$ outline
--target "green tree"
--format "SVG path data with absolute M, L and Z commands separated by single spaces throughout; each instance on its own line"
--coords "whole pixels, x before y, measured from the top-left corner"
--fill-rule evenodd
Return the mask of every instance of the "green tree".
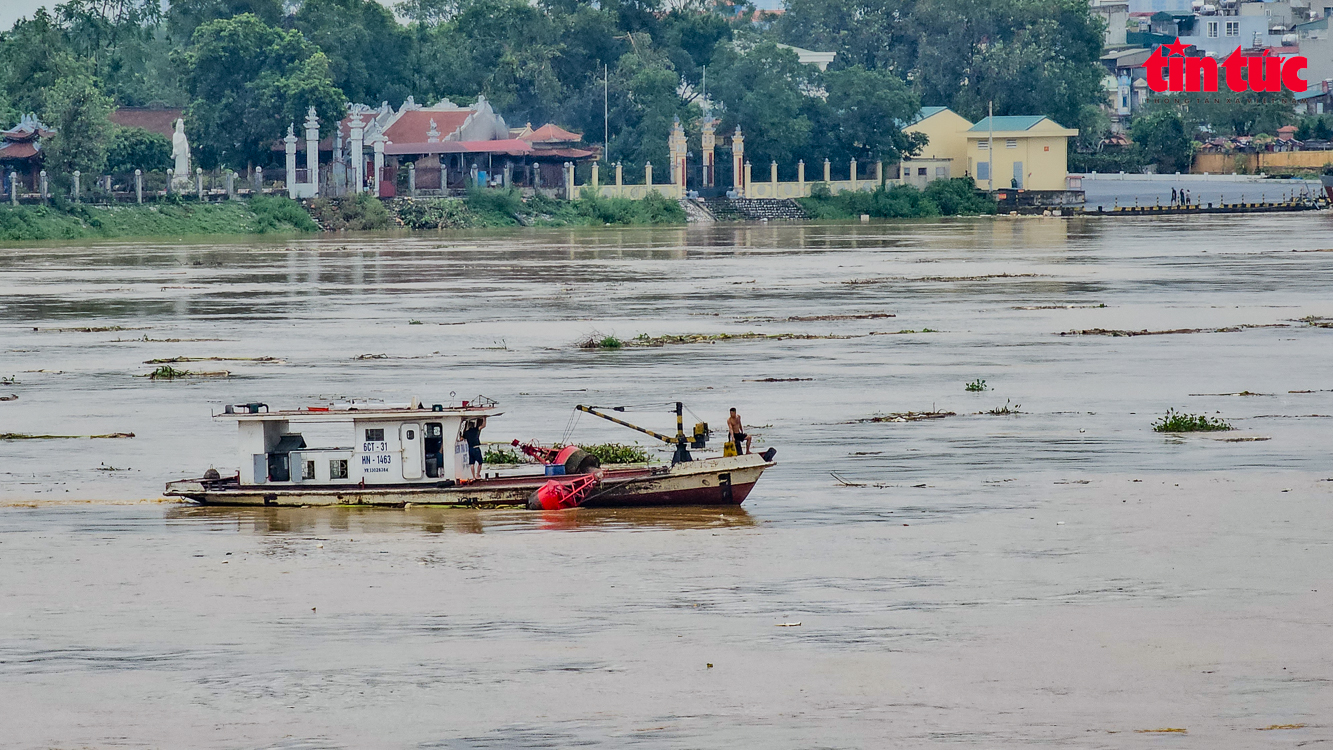
M 996 115 L 1044 114 L 1067 126 L 1078 122 L 1085 106 L 1100 104 L 1105 97 L 1100 84 L 1105 74 L 1099 63 L 1104 25 L 1084 0 L 789 0 L 777 27 L 781 39 L 799 46 L 838 53 L 834 66 L 862 66 L 870 70 L 884 70 L 910 81 L 924 103 L 949 106 L 967 118 L 980 119 L 993 102 Z
M 30 19 L 24 18 L 15 23 L 12 29 L 0 36 L 0 74 L 13 106 L 21 112 L 44 112 L 47 108 L 47 97 L 61 78 L 92 75 L 91 65 L 74 54 L 58 22 L 43 8 L 39 8 Z
M 456 53 L 467 54 L 471 60 L 469 77 L 475 87 L 474 93 L 484 93 L 497 109 L 517 121 L 529 120 L 542 121 L 554 116 L 566 92 L 553 66 L 563 50 L 560 29 L 552 17 L 522 0 L 471 0 L 461 11 L 454 22 L 465 44 L 464 49 Z
M 1290 100 L 1281 95 L 1257 94 L 1233 99 L 1223 99 L 1217 103 L 1209 101 L 1190 105 L 1185 115 L 1191 122 L 1208 126 L 1216 133 L 1240 136 L 1253 136 L 1262 133 L 1275 133 L 1278 128 L 1296 120 Z
M 283 0 L 171 0 L 168 12 L 168 24 L 172 37 L 182 43 L 189 41 L 199 26 L 210 21 L 231 18 L 239 15 L 250 14 L 269 25 L 280 25 L 285 17 Z
M 321 121 L 321 134 L 329 134 L 344 115 L 345 96 L 331 82 L 328 58 L 302 37 L 301 32 L 273 28 L 254 16 L 249 14 L 209 22 L 196 29 L 192 47 L 183 57 L 186 70 L 185 81 L 191 100 L 185 115 L 187 130 L 201 162 L 208 167 L 225 163 L 235 167 L 269 161 L 272 145 L 284 136 L 289 125 L 303 122 L 307 108 L 314 106 Z
M 396 107 L 410 94 L 406 67 L 414 37 L 398 23 L 389 10 L 374 0 L 305 0 L 294 18 L 294 26 L 329 57 L 333 82 L 350 101 L 376 105 L 384 100 Z
M 1194 145 L 1188 133 L 1185 121 L 1175 109 L 1163 107 L 1136 118 L 1131 124 L 1130 136 L 1145 158 L 1158 166 L 1159 172 L 1187 172 L 1190 166 Z
M 107 146 L 107 172 L 113 174 L 128 173 L 138 169 L 145 171 L 163 171 L 173 165 L 171 140 L 162 135 L 142 128 L 113 126 Z
M 853 157 L 863 161 L 895 161 L 901 156 L 914 154 L 926 143 L 923 134 L 904 134 L 900 124 L 909 122 L 920 109 L 919 99 L 898 77 L 887 71 L 872 71 L 857 65 L 840 70 L 828 71 L 823 77 L 827 95 L 828 116 L 837 127 L 827 132 L 840 143 L 840 157 Z
M 44 165 L 59 184 L 67 184 L 76 169 L 86 176 L 83 185 L 91 184 L 91 180 L 104 172 L 107 160 L 107 142 L 111 124 L 107 119 L 112 107 L 112 100 L 104 95 L 93 78 L 85 75 L 60 79 L 46 95 L 46 108 L 42 114 L 43 122 L 57 132 L 54 136 L 44 141 Z
M 607 160 L 624 161 L 631 174 L 637 174 L 646 162 L 653 162 L 660 170 L 668 165 L 667 139 L 676 119 L 680 118 L 687 123 L 691 120 L 691 112 L 679 96 L 680 78 L 662 52 L 647 47 L 645 42 L 640 52 L 631 52 L 621 57 L 612 75 L 611 86 L 613 93 L 610 115 L 611 140 Z
M 745 137 L 746 160 L 763 167 L 773 160 L 788 166 L 806 146 L 812 131 L 812 121 L 807 111 L 811 104 L 808 94 L 815 87 L 815 67 L 801 64 L 794 50 L 779 47 L 771 42 L 762 42 L 746 49 L 734 44 L 721 47 L 716 51 L 710 77 L 710 95 L 725 107 L 719 132 L 731 132 L 738 124 Z

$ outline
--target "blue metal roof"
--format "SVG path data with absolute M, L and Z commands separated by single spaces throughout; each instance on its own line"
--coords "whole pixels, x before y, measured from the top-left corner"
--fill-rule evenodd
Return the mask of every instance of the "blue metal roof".
M 1004 131 L 1024 131 L 1033 127 L 1046 118 L 1042 116 L 1000 116 L 992 118 L 986 117 L 970 128 L 968 132 L 986 132 L 991 130 Z M 993 118 L 994 123 L 992 128 L 991 122 Z
M 949 108 L 942 106 L 926 106 L 921 108 L 913 118 L 909 124 L 914 124 L 945 110 Z

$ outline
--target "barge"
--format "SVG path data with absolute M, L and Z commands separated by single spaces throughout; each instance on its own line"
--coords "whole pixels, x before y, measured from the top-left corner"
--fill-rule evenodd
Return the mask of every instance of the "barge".
M 501 414 L 496 403 L 481 397 L 455 405 L 413 403 L 400 406 L 352 402 L 274 411 L 262 403 L 228 405 L 213 418 L 236 421 L 239 435 L 238 473 L 226 477 L 211 469 L 203 477 L 169 482 L 164 494 L 212 505 L 314 506 L 319 505 L 436 506 L 500 508 L 562 509 L 576 507 L 637 507 L 739 505 L 746 499 L 765 470 L 775 465 L 773 447 L 762 453 L 699 458 L 689 451 L 706 447 L 707 425 L 698 425 L 692 438 L 684 435 L 680 403 L 676 403 L 677 435 L 670 437 L 621 421 L 587 406 L 578 409 L 642 432 L 676 446 L 671 465 L 643 464 L 600 466 L 596 459 L 575 446 L 548 449 L 523 447 L 536 461 L 495 476 L 469 480 L 469 446 L 463 432 Z M 300 429 L 344 435 L 339 446 L 309 447 Z

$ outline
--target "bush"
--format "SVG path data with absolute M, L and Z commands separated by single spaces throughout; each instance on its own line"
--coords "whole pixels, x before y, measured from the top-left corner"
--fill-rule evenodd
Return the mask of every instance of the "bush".
M 173 166 L 171 141 L 160 134 L 136 127 L 123 127 L 115 126 L 113 130 L 107 146 L 107 171 L 112 174 L 131 173 L 137 168 L 144 172 L 163 171 Z
M 928 184 L 924 192 L 926 197 L 935 203 L 941 215 L 963 215 L 994 214 L 997 210 L 997 203 L 989 195 L 978 191 L 972 177 L 933 181 Z
M 317 198 L 311 202 L 311 211 L 320 225 L 331 231 L 346 230 L 370 230 L 389 228 L 391 222 L 389 212 L 380 200 L 365 193 L 353 197 L 337 199 Z
M 583 196 L 573 202 L 572 206 L 577 216 L 583 220 L 578 223 L 626 225 L 638 225 L 684 223 L 686 219 L 684 211 L 678 202 L 654 192 L 639 200 L 624 198 L 612 198 L 590 195 Z
M 319 227 L 304 208 L 298 202 L 283 196 L 268 196 L 260 195 L 250 199 L 249 206 L 256 216 L 255 231 L 261 233 L 280 231 L 317 231 Z
M 1136 146 L 1112 151 L 1085 154 L 1070 151 L 1068 155 L 1068 171 L 1079 173 L 1115 173 L 1122 172 L 1137 174 L 1142 172 L 1147 163 L 1141 151 Z
M 524 204 L 520 191 L 514 188 L 498 189 L 473 188 L 468 191 L 465 201 L 468 208 L 475 213 L 488 216 L 510 225 L 518 223 L 517 216 L 523 210 Z
M 988 196 L 978 193 L 972 178 L 955 178 L 931 182 L 924 192 L 910 185 L 898 183 L 878 187 L 872 192 L 847 191 L 832 195 L 825 184 L 815 184 L 810 197 L 797 199 L 812 217 L 820 219 L 851 219 L 863 214 L 878 218 L 924 218 L 945 215 L 996 213 L 995 202 Z
M 451 199 L 428 199 L 426 200 L 402 200 L 393 202 L 391 208 L 405 227 L 416 230 L 471 227 L 475 224 L 475 218 L 465 202 Z

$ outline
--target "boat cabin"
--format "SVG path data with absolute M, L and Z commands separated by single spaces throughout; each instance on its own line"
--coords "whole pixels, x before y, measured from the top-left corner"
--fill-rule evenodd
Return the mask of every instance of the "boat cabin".
M 434 484 L 449 480 L 457 482 L 466 475 L 468 446 L 462 435 L 467 422 L 501 415 L 492 402 L 480 404 L 463 401 L 461 406 L 430 405 L 391 406 L 380 404 L 350 403 L 272 411 L 264 404 L 229 405 L 217 418 L 233 419 L 238 423 L 240 481 L 242 485 L 282 484 L 301 485 L 393 485 Z M 303 425 L 313 425 L 312 432 L 328 433 L 330 425 L 347 437 L 339 445 L 318 447 L 309 445 L 301 432 Z

